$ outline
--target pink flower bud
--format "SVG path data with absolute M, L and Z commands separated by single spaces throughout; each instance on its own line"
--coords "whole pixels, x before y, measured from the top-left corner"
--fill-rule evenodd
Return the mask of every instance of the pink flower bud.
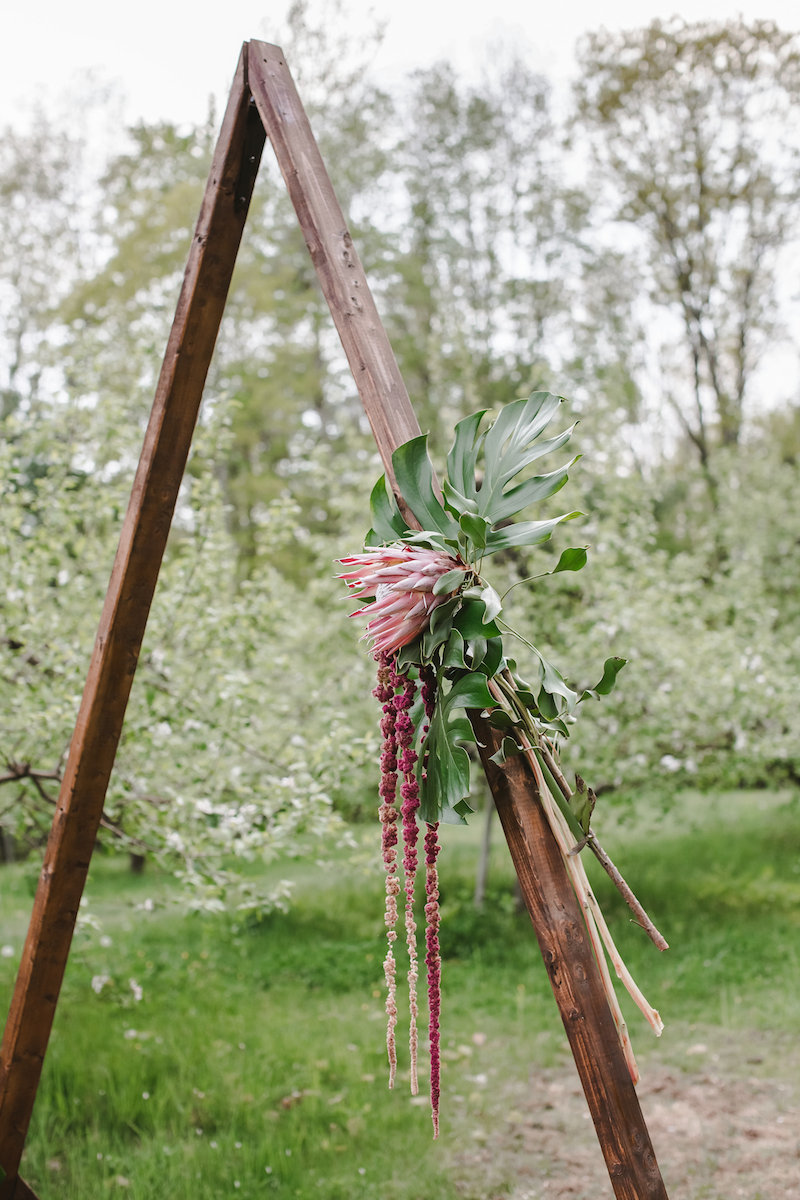
M 468 568 L 463 562 L 441 551 L 418 547 L 395 546 L 381 548 L 339 560 L 348 569 L 340 575 L 354 596 L 375 601 L 350 615 L 354 616 L 369 614 L 366 636 L 372 639 L 374 654 L 390 654 L 415 639 L 428 625 L 432 612 L 460 589 L 463 579 L 452 590 L 435 596 L 433 590 L 437 580 L 449 571 L 460 570 L 466 575 Z

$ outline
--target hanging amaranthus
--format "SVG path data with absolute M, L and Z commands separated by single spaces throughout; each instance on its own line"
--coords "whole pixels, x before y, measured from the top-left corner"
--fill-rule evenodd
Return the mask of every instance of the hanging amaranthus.
M 382 653 L 379 657 L 378 681 L 374 694 L 383 707 L 381 730 L 383 741 L 380 763 L 381 771 L 379 816 L 382 834 L 382 856 L 385 874 L 385 923 L 387 931 L 387 949 L 384 961 L 384 977 L 386 986 L 387 1046 L 389 1065 L 389 1088 L 394 1086 L 397 1062 L 395 1036 L 397 1017 L 396 994 L 396 965 L 394 951 L 396 937 L 398 881 L 397 876 L 397 811 L 395 805 L 397 774 L 396 708 L 394 703 L 395 683 L 394 670 L 387 655 Z
M 440 925 L 437 859 L 440 848 L 438 840 L 438 823 L 427 825 L 424 842 L 426 866 L 426 961 L 428 988 L 430 1063 L 430 1095 L 434 1136 L 438 1138 L 439 1126 L 440 1070 L 440 1034 L 439 1030 L 441 986 L 441 965 L 439 945 L 439 929 Z
M 560 768 L 559 749 L 582 701 L 609 693 L 625 660 L 609 657 L 596 687 L 577 693 L 526 638 L 532 683 L 522 679 L 504 647 L 504 634 L 515 632 L 502 620 L 503 599 L 482 577 L 484 560 L 501 550 L 534 546 L 547 540 L 558 525 L 580 515 L 574 511 L 543 521 L 513 522 L 516 512 L 559 491 L 574 460 L 548 473 L 516 481 L 521 472 L 540 457 L 565 445 L 572 430 L 539 440 L 563 400 L 546 392 L 507 405 L 492 426 L 482 432 L 482 412 L 458 422 L 440 499 L 423 435 L 403 445 L 392 456 L 397 487 L 419 528 L 408 526 L 384 478 L 370 496 L 373 524 L 364 553 L 341 560 L 350 592 L 368 602 L 352 616 L 368 615 L 367 632 L 379 665 L 376 693 L 384 708 L 381 795 L 382 846 L 386 878 L 387 959 L 385 964 L 390 1086 L 395 1075 L 396 969 L 394 958 L 397 914 L 397 782 L 401 783 L 406 939 L 409 957 L 411 1082 L 417 1088 L 417 954 L 413 907 L 419 818 L 425 825 L 426 948 L 432 1111 L 435 1136 L 439 1125 L 439 1071 L 440 963 L 437 859 L 439 821 L 464 822 L 471 811 L 468 801 L 470 765 L 463 743 L 474 739 L 463 710 L 480 710 L 505 734 L 496 761 L 521 752 L 530 762 L 537 794 L 561 850 L 581 905 L 631 1073 L 638 1073 L 604 956 L 604 947 L 618 975 L 656 1032 L 662 1029 L 659 1015 L 645 1000 L 617 952 L 578 857 L 585 847 L 597 856 L 659 949 L 667 946 L 600 845 L 591 824 L 595 796 L 577 775 L 573 791 Z M 566 549 L 552 569 L 521 583 L 585 566 L 586 548 Z M 419 681 L 424 717 L 420 731 L 414 729 L 415 695 Z
M 402 805 L 401 809 L 404 853 L 403 861 L 405 888 L 405 905 L 404 910 L 406 937 L 409 961 L 408 972 L 409 1014 L 410 1086 L 412 1095 L 418 1095 L 417 1059 L 418 1043 L 417 1021 L 418 1015 L 417 995 L 418 965 L 416 939 L 416 927 L 413 908 L 417 865 L 417 848 L 418 832 L 416 814 L 419 807 L 419 790 L 415 772 L 417 754 L 412 745 L 415 737 L 415 728 L 409 712 L 414 701 L 416 681 L 405 675 L 403 691 L 396 698 L 398 747 L 401 753 L 397 768 L 404 774 L 401 787 Z

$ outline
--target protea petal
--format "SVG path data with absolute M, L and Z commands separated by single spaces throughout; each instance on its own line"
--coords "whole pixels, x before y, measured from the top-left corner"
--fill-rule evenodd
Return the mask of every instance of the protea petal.
M 440 595 L 433 595 L 433 589 L 439 577 L 458 568 L 466 574 L 468 568 L 462 561 L 441 551 L 418 547 L 381 547 L 339 560 L 348 569 L 340 574 L 353 596 L 375 601 L 349 615 L 370 615 L 365 636 L 372 640 L 373 652 L 389 654 L 412 641 L 425 629 L 435 608 L 457 592 L 458 587 Z

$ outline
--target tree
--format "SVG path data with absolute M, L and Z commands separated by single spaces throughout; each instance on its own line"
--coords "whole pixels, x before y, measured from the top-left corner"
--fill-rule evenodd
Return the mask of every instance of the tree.
M 42 376 L 49 357 L 45 330 L 52 321 L 58 302 L 79 275 L 80 251 L 80 225 L 77 208 L 79 165 L 82 148 L 79 140 L 64 136 L 53 137 L 46 116 L 41 111 L 19 129 L 4 129 L 0 138 L 0 349 L 0 417 L 34 401 L 38 395 Z
M 328 613 L 339 585 L 331 578 L 332 547 L 318 547 L 326 567 L 310 585 L 298 589 L 283 577 L 270 560 L 277 548 L 297 538 L 297 511 L 284 503 L 273 504 L 261 523 L 262 556 L 256 572 L 245 582 L 236 581 L 234 545 L 214 464 L 230 435 L 229 423 L 222 417 L 205 423 L 196 436 L 195 471 L 183 490 L 133 689 L 122 740 L 105 805 L 105 835 L 126 849 L 147 853 L 169 864 L 186 882 L 195 904 L 269 905 L 282 899 L 281 889 L 262 894 L 229 870 L 232 859 L 275 858 L 343 836 L 333 804 L 353 811 L 369 786 L 376 739 L 370 735 L 369 663 L 351 658 L 353 634 L 346 622 L 332 623 Z M 46 837 L 78 707 L 130 482 L 123 470 L 110 477 L 81 467 L 88 451 L 83 425 L 73 426 L 67 409 L 33 421 L 6 417 L 0 440 L 0 500 L 5 518 L 0 526 L 0 695 L 3 715 L 0 742 L 0 823 L 23 851 L 40 845 Z M 363 705 L 342 711 L 336 673 L 362 676 Z M 102 446 L 104 424 L 114 422 L 114 407 L 101 404 L 93 413 L 94 434 Z M 23 469 L 33 456 L 42 467 L 31 485 Z
M 396 156 L 398 184 L 406 199 L 397 233 L 396 286 L 387 291 L 388 325 L 424 428 L 442 425 L 443 440 L 452 421 L 476 406 L 501 404 L 537 384 L 547 385 L 559 360 L 559 342 L 571 297 L 568 263 L 575 261 L 576 230 L 583 208 L 576 194 L 559 182 L 558 142 L 550 107 L 548 83 L 514 54 L 498 54 L 491 73 L 478 85 L 465 85 L 446 62 L 415 74 L 403 104 L 402 134 Z
M 667 384 L 667 395 L 713 486 L 712 458 L 718 446 L 736 446 L 741 436 L 755 367 L 776 332 L 776 291 L 780 254 L 797 235 L 800 188 L 800 39 L 768 22 L 687 24 L 678 18 L 625 33 L 598 32 L 585 37 L 578 50 L 582 73 L 576 91 L 579 128 L 588 135 L 592 158 L 605 186 L 613 218 L 634 233 L 652 272 L 646 295 L 656 310 L 667 314 L 679 341 L 678 384 Z

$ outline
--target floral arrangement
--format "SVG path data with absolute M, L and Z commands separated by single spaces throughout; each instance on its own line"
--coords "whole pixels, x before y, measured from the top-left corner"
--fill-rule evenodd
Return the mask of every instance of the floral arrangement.
M 564 400 L 544 391 L 506 405 L 494 423 L 483 429 L 484 411 L 458 422 L 439 494 L 424 434 L 398 447 L 391 460 L 403 511 L 383 476 L 371 493 L 372 526 L 363 553 L 342 559 L 342 577 L 353 595 L 367 602 L 351 616 L 364 617 L 379 675 L 374 694 L 382 706 L 380 808 L 388 948 L 384 964 L 390 1088 L 394 1086 L 397 1071 L 396 932 L 400 891 L 398 844 L 402 833 L 404 922 L 408 955 L 410 1081 L 412 1094 L 418 1091 L 417 935 L 413 907 L 418 861 L 419 821 L 424 825 L 426 955 L 429 1012 L 430 1090 L 434 1136 L 438 1136 L 440 1079 L 439 1025 L 441 977 L 437 864 L 439 822 L 464 823 L 469 813 L 470 761 L 464 744 L 476 739 L 466 711 L 479 710 L 504 736 L 494 760 L 501 764 L 509 754 L 524 754 L 530 762 L 539 798 L 562 852 L 594 946 L 619 1035 L 634 1082 L 639 1076 L 606 961 L 604 947 L 620 978 L 657 1034 L 663 1029 L 659 1014 L 647 1003 L 620 958 L 588 882 L 579 853 L 586 847 L 596 854 L 659 949 L 667 946 L 598 842 L 591 825 L 595 796 L 578 775 L 572 790 L 560 767 L 558 747 L 567 736 L 580 701 L 610 693 L 625 659 L 609 657 L 597 685 L 578 694 L 535 646 L 522 637 L 532 657 L 532 681 L 523 680 L 504 646 L 504 634 L 515 633 L 503 618 L 503 599 L 483 577 L 484 562 L 499 551 L 544 543 L 558 525 L 583 514 L 570 512 L 542 521 L 516 521 L 519 512 L 561 490 L 577 457 L 547 473 L 518 480 L 525 468 L 568 443 L 574 426 L 546 438 L 542 436 Z M 585 548 L 569 548 L 546 575 L 582 569 L 587 557 Z

